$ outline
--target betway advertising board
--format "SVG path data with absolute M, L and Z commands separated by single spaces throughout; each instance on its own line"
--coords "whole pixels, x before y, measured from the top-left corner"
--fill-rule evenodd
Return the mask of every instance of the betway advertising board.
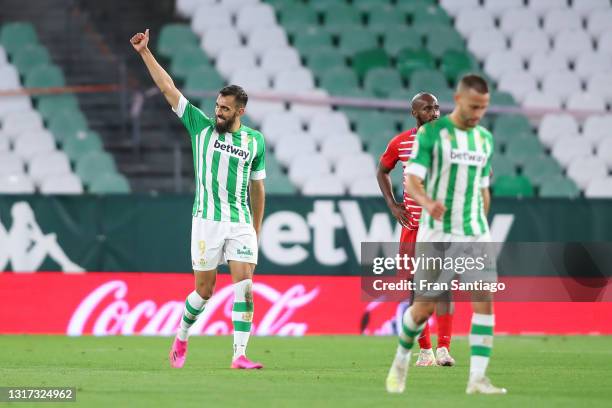
M 62 334 L 74 336 L 87 335 L 174 335 L 181 319 L 185 296 L 193 289 L 193 278 L 187 273 L 90 273 L 75 275 L 56 272 L 30 274 L 0 273 L 0 334 Z M 361 279 L 357 277 L 265 275 L 256 277 L 253 290 L 255 310 L 253 329 L 255 335 L 295 336 L 325 334 L 341 334 L 388 335 L 396 332 L 398 318 L 406 305 L 395 302 L 365 302 L 361 295 Z M 501 302 L 496 304 L 496 334 L 612 334 L 612 302 Z M 219 275 L 216 292 L 190 332 L 195 335 L 227 335 L 232 333 L 231 313 L 233 301 L 233 292 L 229 275 Z M 464 335 L 468 333 L 471 311 L 469 303 L 460 302 L 456 304 L 453 334 Z M 432 331 L 436 331 L 435 320 L 431 319 Z
M 131 195 L 127 196 L 80 197 L 0 196 L 0 271 L 32 272 L 37 270 L 74 272 L 89 271 L 190 272 L 190 236 L 192 195 L 145 196 Z M 258 274 L 317 275 L 358 275 L 361 242 L 390 242 L 398 240 L 400 229 L 380 198 L 344 199 L 268 196 L 260 244 Z M 495 241 L 525 242 L 612 241 L 612 200 L 532 200 L 494 199 L 490 219 L 492 235 Z

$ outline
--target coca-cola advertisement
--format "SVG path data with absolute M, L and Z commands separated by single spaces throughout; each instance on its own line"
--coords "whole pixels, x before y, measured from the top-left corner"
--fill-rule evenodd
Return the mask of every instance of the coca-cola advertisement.
M 176 332 L 181 318 L 185 297 L 193 288 L 193 275 L 181 273 L 170 274 L 152 273 L 90 273 L 79 275 L 56 273 L 16 274 L 5 273 L 0 275 L 0 334 L 65 334 L 73 336 L 88 335 L 156 335 L 171 336 Z M 252 331 L 257 336 L 296 336 L 326 334 L 390 335 L 396 331 L 397 320 L 407 303 L 386 301 L 367 301 L 362 298 L 360 277 L 290 276 L 256 276 L 253 289 L 255 313 Z M 501 302 L 496 305 L 496 332 L 504 334 L 612 334 L 612 302 Z M 231 278 L 227 275 L 218 275 L 216 294 L 208 302 L 205 310 L 189 332 L 193 335 L 223 335 L 232 333 L 231 313 L 233 301 Z M 470 304 L 466 302 L 457 302 L 455 314 L 454 331 L 456 335 L 467 335 L 471 314 Z M 435 328 L 435 317 L 429 323 Z

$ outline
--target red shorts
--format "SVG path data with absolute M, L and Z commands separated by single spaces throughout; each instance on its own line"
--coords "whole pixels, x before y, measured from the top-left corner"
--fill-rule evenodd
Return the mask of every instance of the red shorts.
M 411 230 L 404 227 L 403 226 L 401 233 L 400 239 L 400 243 L 415 243 L 417 237 L 418 229 Z
M 405 254 L 409 257 L 414 257 L 415 250 L 415 246 L 418 230 L 418 229 L 413 230 L 405 228 L 402 228 L 400 239 L 399 255 L 403 258 Z M 400 268 L 397 273 L 401 275 L 406 278 L 412 278 L 411 268 Z M 404 275 L 410 275 L 409 277 Z

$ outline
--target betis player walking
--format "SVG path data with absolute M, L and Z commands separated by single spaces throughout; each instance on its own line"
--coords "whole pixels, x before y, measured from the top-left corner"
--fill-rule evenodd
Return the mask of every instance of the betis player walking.
M 423 126 L 419 129 L 409 163 L 405 171 L 405 187 L 407 192 L 424 210 L 417 237 L 417 252 L 448 247 L 431 244 L 462 242 L 470 244 L 466 251 L 479 248 L 477 243 L 491 242 L 486 215 L 490 204 L 489 178 L 493 148 L 493 139 L 491 133 L 478 124 L 486 112 L 490 97 L 486 81 L 478 75 L 466 75 L 459 82 L 455 96 L 455 108 L 451 114 Z M 469 340 L 471 352 L 469 377 L 466 393 L 505 394 L 507 389 L 494 387 L 485 375 L 493 344 L 494 318 L 491 292 L 475 291 L 471 293 L 473 312 Z M 404 391 L 412 345 L 436 307 L 435 296 L 417 291 L 415 301 L 405 312 L 397 350 L 386 380 L 387 392 L 400 393 Z M 418 267 L 415 274 L 415 283 L 421 280 L 434 281 L 447 271 Z M 484 272 L 494 274 L 494 260 Z
M 400 255 L 413 257 L 421 212 L 421 207 L 404 191 L 403 202 L 397 202 L 394 196 L 391 180 L 389 173 L 396 165 L 398 161 L 402 161 L 403 171 L 409 163 L 409 159 L 417 130 L 424 124 L 438 119 L 440 115 L 440 110 L 437 98 L 430 93 L 422 92 L 414 96 L 411 101 L 412 116 L 416 119 L 416 127 L 395 136 L 389 143 L 380 160 L 377 172 L 377 178 L 381 191 L 390 210 L 394 216 L 402 226 L 400 241 Z M 427 323 L 418 339 L 420 350 L 415 366 L 452 366 L 456 363 L 449 352 L 452 332 L 453 309 L 454 305 L 448 295 L 445 299 L 438 299 L 436 306 L 436 315 L 438 327 L 438 341 L 436 354 L 433 353 L 429 327 Z
M 253 300 L 252 279 L 258 255 L 258 238 L 264 211 L 265 146 L 262 134 L 241 124 L 241 119 L 249 97 L 241 87 L 233 85 L 221 89 L 217 98 L 214 118 L 210 118 L 186 99 L 175 86 L 172 79 L 158 63 L 148 48 L 149 30 L 144 33 L 138 33 L 131 38 L 131 44 L 140 55 L 155 83 L 190 134 L 194 160 L 196 190 L 192 216 L 191 249 L 192 265 L 195 277 L 195 290 L 187 296 L 179 329 L 170 351 L 169 357 L 171 366 L 177 368 L 183 367 L 187 353 L 188 330 L 202 313 L 214 290 L 218 264 L 228 261 L 234 289 L 234 302 L 232 312 L 234 332 L 232 368 L 245 369 L 259 369 L 263 366 L 246 358 L 246 349 L 249 338 L 253 316 Z M 247 202 L 247 189 L 249 190 L 251 211 Z

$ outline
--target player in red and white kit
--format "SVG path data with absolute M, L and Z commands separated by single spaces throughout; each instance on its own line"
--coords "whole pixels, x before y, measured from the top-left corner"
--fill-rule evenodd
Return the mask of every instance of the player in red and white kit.
M 397 202 L 394 196 L 392 184 L 389 173 L 396 165 L 398 161 L 402 162 L 402 172 L 407 165 L 418 128 L 424 124 L 439 118 L 440 112 L 437 98 L 429 93 L 419 93 L 413 97 L 411 102 L 412 114 L 417 123 L 416 127 L 395 136 L 389 143 L 380 160 L 377 173 L 377 178 L 379 185 L 389 209 L 402 226 L 402 231 L 400 241 L 400 255 L 414 256 L 414 244 L 416 240 L 421 212 L 421 207 L 410 197 L 404 191 L 403 202 Z M 436 312 L 438 328 L 438 347 L 434 356 L 430 337 L 429 326 L 427 324 L 418 340 L 421 351 L 416 363 L 417 366 L 431 366 L 435 365 L 452 366 L 456 363 L 449 353 L 451 337 L 453 305 L 450 298 L 440 301 L 436 304 Z

